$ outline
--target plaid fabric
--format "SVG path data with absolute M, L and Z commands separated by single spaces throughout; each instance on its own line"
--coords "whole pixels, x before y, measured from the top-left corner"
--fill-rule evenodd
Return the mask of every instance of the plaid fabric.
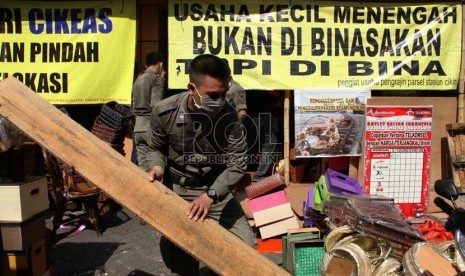
M 114 101 L 104 104 L 97 119 L 98 124 L 109 127 L 115 129 L 121 129 L 119 128 L 125 129 L 128 133 L 133 131 L 134 125 L 134 114 L 130 110 L 128 106 L 121 105 Z
M 94 124 L 91 132 L 99 138 L 104 141 L 111 144 L 121 144 L 125 141 L 124 140 L 126 133 L 125 129 L 121 128 L 116 129 L 103 125 L 99 124 L 98 119 L 94 122 Z

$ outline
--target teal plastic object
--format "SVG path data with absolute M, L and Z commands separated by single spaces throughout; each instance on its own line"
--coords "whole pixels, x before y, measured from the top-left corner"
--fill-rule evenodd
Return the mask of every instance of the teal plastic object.
M 293 243 L 293 255 L 294 265 L 293 276 L 316 276 L 320 275 L 320 270 L 321 262 L 325 253 L 324 246 L 324 242 L 321 240 L 316 240 L 312 241 L 301 241 Z
M 321 238 L 319 233 L 305 232 L 306 233 L 288 234 L 287 236 L 283 236 L 282 239 L 282 245 L 283 251 L 282 255 L 283 265 L 282 265 L 286 270 L 291 271 L 291 264 L 293 263 L 291 259 L 290 259 L 292 255 L 291 253 L 293 249 L 291 248 L 292 244 L 298 241 L 311 240 L 317 239 Z

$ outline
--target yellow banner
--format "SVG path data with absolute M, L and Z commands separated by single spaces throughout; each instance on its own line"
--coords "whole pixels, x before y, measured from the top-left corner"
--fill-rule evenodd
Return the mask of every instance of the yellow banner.
M 113 1 L 11 1 L 1 0 L 0 5 L 0 81 L 10 76 L 15 77 L 53 104 L 91 104 L 115 101 L 129 105 L 132 86 L 135 49 L 136 1 L 117 0 Z
M 392 3 L 313 1 L 184 1 L 169 1 L 169 88 L 185 88 L 188 81 L 187 70 L 191 59 L 200 54 L 213 54 L 226 58 L 229 62 L 234 77 L 245 89 L 293 89 L 316 88 L 367 88 L 385 90 L 441 90 L 457 88 L 461 61 L 462 7 L 460 2 Z

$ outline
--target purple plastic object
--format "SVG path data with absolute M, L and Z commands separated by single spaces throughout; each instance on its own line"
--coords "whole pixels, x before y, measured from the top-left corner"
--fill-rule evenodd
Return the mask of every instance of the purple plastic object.
M 316 225 L 311 217 L 312 213 L 313 215 L 314 195 L 314 186 L 310 186 L 308 190 L 307 200 L 303 202 L 303 208 L 304 220 L 304 224 L 303 222 L 304 227 L 313 227 Z
M 315 224 L 313 219 L 308 217 L 304 217 L 303 223 L 303 227 L 308 227 L 306 228 L 314 227 L 317 225 Z
M 345 195 L 356 194 L 362 195 L 365 193 L 360 186 L 359 182 L 353 178 L 328 168 L 325 177 L 327 189 L 329 193 L 341 195 Z
M 304 206 L 304 213 L 312 210 L 314 203 L 314 186 L 310 186 L 308 190 L 307 199 Z

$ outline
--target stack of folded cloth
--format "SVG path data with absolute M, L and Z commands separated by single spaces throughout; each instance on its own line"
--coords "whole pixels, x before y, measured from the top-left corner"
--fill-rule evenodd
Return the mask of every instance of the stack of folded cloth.
M 110 144 L 115 150 L 124 155 L 124 140 L 126 135 L 131 133 L 134 126 L 134 116 L 128 106 L 121 105 L 114 101 L 104 104 L 92 127 L 92 133 L 102 140 Z

